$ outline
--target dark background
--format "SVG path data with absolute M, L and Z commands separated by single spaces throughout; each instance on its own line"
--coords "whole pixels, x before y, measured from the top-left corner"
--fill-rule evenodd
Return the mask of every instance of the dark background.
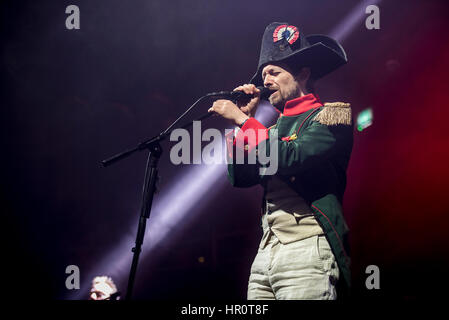
M 361 2 L 356 0 L 324 1 L 121 1 L 117 0 L 75 1 L 21 1 L 1 1 L 1 199 L 3 236 L 2 283 L 11 297 L 25 295 L 43 299 L 81 299 L 87 297 L 91 275 L 108 274 L 108 268 L 98 264 L 114 250 L 129 260 L 140 206 L 141 187 L 146 158 L 142 152 L 109 168 L 101 168 L 100 161 L 164 129 L 197 98 L 208 92 L 233 88 L 249 80 L 256 68 L 262 32 L 271 21 L 286 21 L 299 27 L 304 34 L 331 34 Z M 345 101 L 351 103 L 354 115 L 369 107 L 374 111 L 374 125 L 361 132 L 355 131 L 355 144 L 349 168 L 344 210 L 351 233 L 354 287 L 354 297 L 372 299 L 406 299 L 437 298 L 446 295 L 449 246 L 449 190 L 448 73 L 449 69 L 448 8 L 444 1 L 384 1 L 378 1 L 381 30 L 366 30 L 364 22 L 366 13 L 342 41 L 349 58 L 348 64 L 317 83 L 317 91 L 323 101 Z M 259 219 L 260 188 L 236 189 L 227 184 L 223 169 L 217 182 L 196 194 L 195 204 L 184 216 L 196 217 L 183 227 L 184 219 L 174 220 L 170 235 L 140 260 L 135 296 L 141 299 L 245 299 L 250 266 L 261 235 Z M 191 167 L 171 165 L 168 155 L 169 142 L 159 165 L 162 178 L 156 200 L 171 189 Z M 80 292 L 70 292 L 65 287 L 65 267 L 72 264 L 80 266 L 82 285 Z M 365 289 L 365 268 L 372 264 L 380 267 L 381 289 L 374 291 Z M 77 4 L 81 12 L 81 30 L 67 30 L 65 7 Z M 128 263 L 125 268 L 111 274 L 121 290 L 125 291 Z M 203 127 L 229 128 L 228 124 L 212 118 Z M 209 105 L 203 104 L 192 117 L 206 111 Z M 190 182 L 181 188 L 190 189 Z M 123 244 L 123 237 L 132 240 Z

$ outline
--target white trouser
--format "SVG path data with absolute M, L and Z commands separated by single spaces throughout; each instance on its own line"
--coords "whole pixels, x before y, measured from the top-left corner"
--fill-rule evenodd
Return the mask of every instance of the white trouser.
M 271 231 L 267 230 L 270 234 L 270 238 L 265 247 L 260 246 L 258 252 L 252 265 L 248 288 L 248 300 L 263 299 L 314 300 L 332 300 L 336 299 L 336 284 L 339 277 L 339 270 L 333 254 L 327 240 L 324 235 L 313 236 L 305 239 L 283 245 Z

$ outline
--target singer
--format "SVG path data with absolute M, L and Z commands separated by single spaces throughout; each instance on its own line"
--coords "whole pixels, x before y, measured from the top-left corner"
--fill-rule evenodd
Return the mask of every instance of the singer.
M 267 26 L 263 35 L 257 71 L 249 83 L 233 89 L 254 95 L 250 101 L 234 103 L 229 100 L 216 100 L 209 110 L 230 121 L 240 128 L 235 135 L 227 137 L 228 157 L 234 157 L 238 146 L 244 145 L 243 154 L 248 155 L 259 152 L 270 152 L 268 148 L 258 150 L 261 142 L 270 139 L 278 139 L 278 172 L 274 175 L 261 175 L 257 164 L 239 164 L 233 161 L 228 164 L 228 178 L 234 187 L 249 187 L 260 183 L 264 189 L 262 220 L 263 234 L 258 251 L 251 268 L 247 295 L 247 299 L 334 299 L 345 296 L 349 291 L 351 281 L 348 239 L 348 228 L 343 216 L 342 202 L 346 184 L 346 172 L 353 145 L 353 128 L 350 105 L 342 102 L 322 103 L 314 90 L 314 82 L 347 63 L 346 53 L 337 41 L 327 36 L 317 35 L 304 36 L 297 27 L 286 23 L 273 22 Z M 260 99 L 260 84 L 273 91 L 268 100 L 281 113 L 274 127 L 267 128 L 254 118 Z M 265 130 L 265 135 L 244 135 L 248 130 Z

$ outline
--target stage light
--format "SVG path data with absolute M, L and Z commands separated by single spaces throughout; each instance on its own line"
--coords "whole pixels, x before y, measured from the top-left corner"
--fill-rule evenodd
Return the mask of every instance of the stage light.
M 361 21 L 367 16 L 365 12 L 366 8 L 370 5 L 375 5 L 379 4 L 382 0 L 364 0 L 353 9 L 345 18 L 341 20 L 342 22 L 334 28 L 333 32 L 329 33 L 330 37 L 334 38 L 340 42 L 344 42 L 344 41 L 350 34 L 354 29 L 359 28 L 365 28 L 365 23 Z
M 161 197 L 155 196 L 151 213 L 148 223 L 141 255 L 139 266 L 163 240 L 165 245 L 178 239 L 182 235 L 182 231 L 197 219 L 201 212 L 201 207 L 214 198 L 216 194 L 226 182 L 225 177 L 226 164 L 199 165 L 191 165 L 183 176 L 178 178 L 174 185 L 166 187 L 160 191 Z M 95 274 L 108 274 L 125 288 L 133 256 L 130 248 L 134 245 L 137 222 L 140 213 L 136 213 L 135 218 L 130 227 L 127 234 L 110 254 L 102 258 L 94 268 L 88 272 L 87 279 L 91 279 Z M 277 114 L 268 103 L 261 103 L 256 117 L 260 122 L 265 123 L 272 121 Z M 85 292 L 79 290 L 74 294 L 69 294 L 68 299 L 83 299 Z M 82 283 L 81 288 L 89 287 L 88 282 Z M 224 139 L 222 151 L 226 152 Z M 140 273 L 138 268 L 137 275 Z
M 361 132 L 362 131 L 368 127 L 372 125 L 373 119 L 373 115 L 371 107 L 360 112 L 357 117 L 357 130 Z

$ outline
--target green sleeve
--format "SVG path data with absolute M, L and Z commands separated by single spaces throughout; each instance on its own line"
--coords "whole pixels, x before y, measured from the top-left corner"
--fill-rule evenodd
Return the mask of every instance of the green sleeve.
M 232 185 L 236 187 L 243 187 L 241 188 L 250 187 L 256 185 L 260 183 L 259 166 L 256 164 L 228 164 L 228 178 Z

